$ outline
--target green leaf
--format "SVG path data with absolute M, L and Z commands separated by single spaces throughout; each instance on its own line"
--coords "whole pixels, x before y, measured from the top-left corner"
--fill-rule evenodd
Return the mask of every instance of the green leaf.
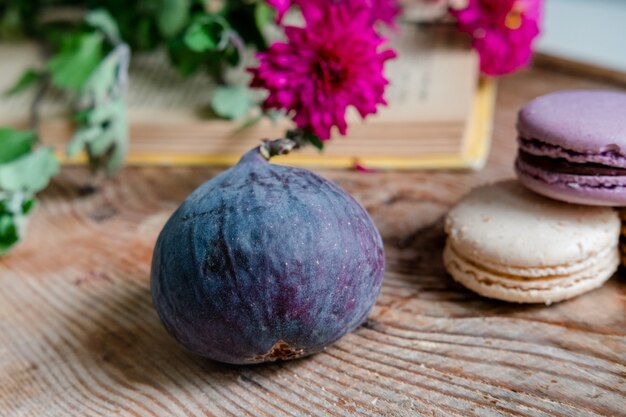
M 0 2 L 3 6 L 0 15 L 0 39 L 7 40 L 11 40 L 23 37 L 24 31 L 29 24 L 23 20 L 19 4 L 9 4 L 5 6 L 6 3 L 11 3 L 4 0 L 4 3 Z
M 246 120 L 238 126 L 234 133 L 240 133 L 254 126 L 263 119 L 263 114 L 259 114 Z
M 256 25 L 259 31 L 262 31 L 269 23 L 273 22 L 275 14 L 274 9 L 264 2 L 262 1 L 257 3 L 255 7 L 254 14 Z
M 130 56 L 130 51 L 127 44 L 121 42 L 113 49 L 94 71 L 80 92 L 78 104 L 84 109 L 75 114 L 78 127 L 67 148 L 67 155 L 72 156 L 83 150 L 87 153 L 90 165 L 93 171 L 104 168 L 110 176 L 117 172 L 121 167 L 125 159 L 129 135 L 124 94 L 126 73 Z
M 90 105 L 104 102 L 110 94 L 114 92 L 119 83 L 120 72 L 127 70 L 128 61 L 130 60 L 130 51 L 127 45 L 122 43 L 117 45 L 104 59 L 93 72 L 86 82 L 81 90 L 80 95 L 81 102 L 85 105 Z M 82 117 L 77 114 L 77 117 Z
M 300 128 L 296 128 L 286 131 L 285 137 L 294 141 L 300 147 L 310 144 L 317 148 L 320 151 L 322 151 L 324 147 L 324 142 L 315 134 L 309 130 Z
M 125 112 L 124 103 L 120 100 L 112 100 L 104 104 L 96 107 L 91 111 L 87 113 L 87 123 L 90 125 L 101 125 L 106 123 L 111 124 L 116 122 L 116 118 L 119 117 L 120 113 Z
M 257 12 L 255 3 L 262 3 L 260 2 L 236 1 L 224 1 L 225 8 L 222 12 L 225 18 L 230 24 L 230 29 L 234 31 L 247 44 L 253 45 L 257 50 L 262 51 L 267 50 L 267 42 L 264 35 L 258 27 L 257 18 Z
M 99 30 L 114 44 L 121 42 L 121 38 L 117 24 L 111 15 L 105 9 L 97 9 L 89 12 L 85 17 L 85 21 L 91 26 Z
M 6 212 L 5 214 L 0 215 L 0 255 L 6 254 L 20 239 L 19 229 L 17 224 L 15 221 L 15 216 Z
M 37 71 L 33 69 L 28 69 L 22 73 L 19 79 L 10 87 L 4 92 L 4 96 L 12 96 L 22 92 L 33 86 L 40 81 L 42 76 L 41 72 Z
M 87 144 L 95 140 L 101 135 L 103 130 L 101 126 L 97 125 L 98 126 L 89 126 L 77 130 L 70 141 L 67 148 L 67 155 L 71 157 L 77 154 L 84 149 Z
M 148 50 L 154 47 L 156 42 L 154 38 L 155 33 L 154 26 L 154 22 L 148 19 L 142 19 L 137 23 L 133 34 L 135 39 L 134 46 L 135 47 L 140 50 Z
M 81 89 L 89 77 L 103 59 L 103 36 L 99 33 L 88 33 L 84 34 L 79 34 L 67 35 L 64 39 L 60 52 L 51 59 L 47 64 L 52 76 L 52 82 L 59 87 L 77 91 Z
M 102 133 L 97 137 L 93 140 L 88 143 L 88 146 L 91 154 L 95 156 L 101 156 L 106 154 L 115 144 L 115 137 L 116 133 L 114 129 L 102 129 Z
M 105 100 L 110 90 L 115 85 L 116 73 L 118 63 L 117 61 L 105 58 L 96 68 L 86 82 L 81 90 L 81 96 L 85 97 L 94 102 L 100 102 Z
M 25 232 L 29 214 L 36 204 L 36 200 L 31 194 L 23 193 L 12 193 L 0 192 L 0 255 L 4 255 L 20 241 Z
M 37 141 L 37 135 L 31 131 L 21 131 L 8 128 L 0 128 L 0 165 L 14 160 L 30 152 L 33 146 Z
M 312 145 L 320 151 L 323 151 L 324 147 L 324 142 L 316 135 L 311 132 L 307 131 L 304 135 L 305 139 L 309 141 Z
M 237 119 L 246 115 L 251 107 L 252 102 L 250 93 L 247 87 L 243 86 L 234 86 L 229 85 L 225 86 L 218 86 L 214 91 L 211 101 L 211 105 L 216 114 L 221 117 L 231 119 Z
M 51 177 L 57 174 L 59 169 L 59 164 L 52 149 L 47 147 L 41 147 L 36 150 L 20 158 L 8 163 L 0 165 L 0 189 L 6 192 L 28 192 L 35 193 L 45 188 Z
M 233 46 L 229 46 L 224 52 L 225 57 L 225 61 L 232 67 L 237 67 L 241 62 L 241 58 L 239 49 Z
M 157 25 L 162 35 L 167 38 L 174 36 L 183 29 L 189 18 L 190 0 L 159 0 L 159 9 L 157 17 Z
M 22 202 L 21 207 L 21 211 L 23 215 L 28 215 L 36 205 L 36 200 L 33 198 L 27 198 Z
M 128 142 L 127 138 L 125 139 L 118 139 L 115 145 L 110 152 L 107 157 L 106 164 L 107 175 L 111 177 L 117 173 L 123 166 L 128 150 Z
M 213 15 L 205 15 L 196 20 L 186 31 L 184 37 L 184 42 L 187 47 L 192 50 L 198 52 L 221 50 L 225 49 L 228 44 L 229 28 L 228 22 L 219 16 Z
M 274 125 L 285 118 L 285 112 L 281 110 L 273 109 L 268 109 L 263 112 L 263 113 Z
M 186 46 L 183 39 L 176 38 L 169 43 L 168 48 L 168 52 L 171 63 L 175 66 L 181 76 L 187 77 L 198 71 L 205 62 L 206 58 L 203 53 L 199 53 L 191 50 Z
M 109 176 L 114 175 L 122 166 L 127 152 L 129 135 L 125 102 L 120 98 L 83 113 L 84 123 L 75 133 L 67 149 L 68 156 L 74 155 L 83 149 L 87 151 L 92 167 L 97 168 L 104 166 Z

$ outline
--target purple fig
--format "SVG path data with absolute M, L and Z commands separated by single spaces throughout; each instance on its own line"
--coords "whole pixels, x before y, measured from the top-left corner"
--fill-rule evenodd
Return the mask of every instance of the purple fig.
M 293 146 L 293 142 L 282 139 L 269 141 L 245 154 L 239 163 L 199 187 L 188 197 L 167 222 L 158 239 L 152 260 L 151 287 L 155 307 L 168 332 L 182 345 L 193 353 L 218 361 L 236 364 L 247 364 L 296 358 L 319 352 L 361 324 L 366 318 L 376 301 L 383 277 L 384 255 L 381 237 L 365 209 L 337 185 L 307 170 L 268 163 L 269 158 Z

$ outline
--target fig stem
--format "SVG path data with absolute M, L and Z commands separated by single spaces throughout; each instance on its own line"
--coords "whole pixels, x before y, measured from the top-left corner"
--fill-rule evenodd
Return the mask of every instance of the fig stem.
M 259 151 L 264 158 L 269 161 L 274 156 L 287 154 L 293 149 L 297 147 L 297 143 L 291 139 L 283 138 L 272 140 L 265 139 L 259 147 Z

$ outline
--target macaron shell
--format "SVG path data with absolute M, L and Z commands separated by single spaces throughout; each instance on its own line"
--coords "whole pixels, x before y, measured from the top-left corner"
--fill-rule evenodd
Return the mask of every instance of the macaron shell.
M 455 248 L 466 257 L 478 262 L 505 265 L 520 268 L 543 268 L 577 264 L 611 246 L 616 247 L 620 232 L 620 221 L 616 212 L 609 208 L 572 205 L 552 200 L 532 192 L 516 181 L 509 180 L 475 189 L 458 203 L 449 213 L 446 220 L 446 231 Z
M 619 246 L 620 253 L 621 263 L 626 268 L 626 209 L 622 208 L 617 210 L 620 218 L 622 222 L 621 231 L 620 241 Z
M 548 278 L 553 278 L 559 276 L 574 276 L 580 273 L 584 273 L 595 266 L 600 261 L 616 251 L 616 244 L 614 243 L 594 255 L 583 260 L 572 264 L 567 264 L 545 267 L 520 267 L 512 265 L 498 264 L 483 259 L 477 260 L 466 256 L 455 247 L 453 242 L 450 238 L 447 243 L 448 250 L 454 253 L 456 257 L 462 259 L 467 263 L 474 265 L 478 264 L 480 269 L 486 270 L 496 275 L 521 282 L 533 282 Z
M 593 154 L 607 152 L 626 156 L 626 93 L 598 90 L 571 90 L 553 93 L 536 98 L 527 104 L 520 112 L 518 116 L 518 132 L 521 137 L 527 139 L 533 139 L 577 152 Z
M 518 159 L 515 164 L 515 171 L 520 182 L 529 189 L 546 197 L 570 203 L 594 206 L 626 206 L 626 177 L 590 176 L 581 176 L 549 172 L 522 162 Z
M 470 264 L 460 257 L 447 245 L 444 251 L 444 265 L 454 280 L 471 290 L 483 296 L 505 301 L 523 303 L 542 303 L 549 304 L 569 299 L 577 296 L 599 287 L 613 275 L 619 264 L 618 250 L 610 251 L 595 264 L 585 271 L 569 276 L 528 281 L 522 281 L 504 278 L 478 266 Z

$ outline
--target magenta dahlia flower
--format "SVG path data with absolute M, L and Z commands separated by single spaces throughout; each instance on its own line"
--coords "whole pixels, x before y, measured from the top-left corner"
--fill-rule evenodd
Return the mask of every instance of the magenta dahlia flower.
M 501 75 L 509 73 L 528 64 L 532 56 L 532 45 L 534 40 L 540 32 L 539 25 L 541 17 L 542 0 L 457 0 L 451 2 L 451 14 L 456 17 L 459 30 L 468 33 L 472 36 L 472 44 L 480 56 L 481 72 L 490 75 Z
M 277 18 L 279 22 L 292 5 L 299 6 L 306 20 L 318 20 L 326 7 L 332 6 L 340 4 L 344 4 L 356 13 L 359 9 L 365 9 L 368 14 L 371 23 L 381 21 L 393 27 L 396 16 L 400 11 L 398 0 L 267 0 L 267 3 L 276 8 L 278 14 Z
M 276 9 L 277 13 L 277 22 L 281 22 L 284 16 L 292 5 L 293 1 L 294 0 L 266 0 L 267 4 Z
M 377 105 L 386 104 L 384 94 L 388 81 L 383 75 L 384 63 L 395 56 L 394 50 L 379 50 L 385 40 L 378 35 L 370 23 L 367 13 L 361 12 L 354 14 L 353 10 L 343 5 L 333 5 L 324 9 L 319 19 L 308 21 L 305 27 L 285 27 L 287 42 L 275 42 L 267 51 L 258 54 L 259 66 L 249 70 L 253 75 L 251 86 L 268 90 L 269 94 L 263 103 L 264 109 L 284 109 L 290 114 L 298 127 L 310 131 L 323 140 L 330 139 L 332 127 L 336 127 L 343 136 L 347 130 L 345 115 L 348 106 L 356 108 L 362 118 L 377 112 Z

